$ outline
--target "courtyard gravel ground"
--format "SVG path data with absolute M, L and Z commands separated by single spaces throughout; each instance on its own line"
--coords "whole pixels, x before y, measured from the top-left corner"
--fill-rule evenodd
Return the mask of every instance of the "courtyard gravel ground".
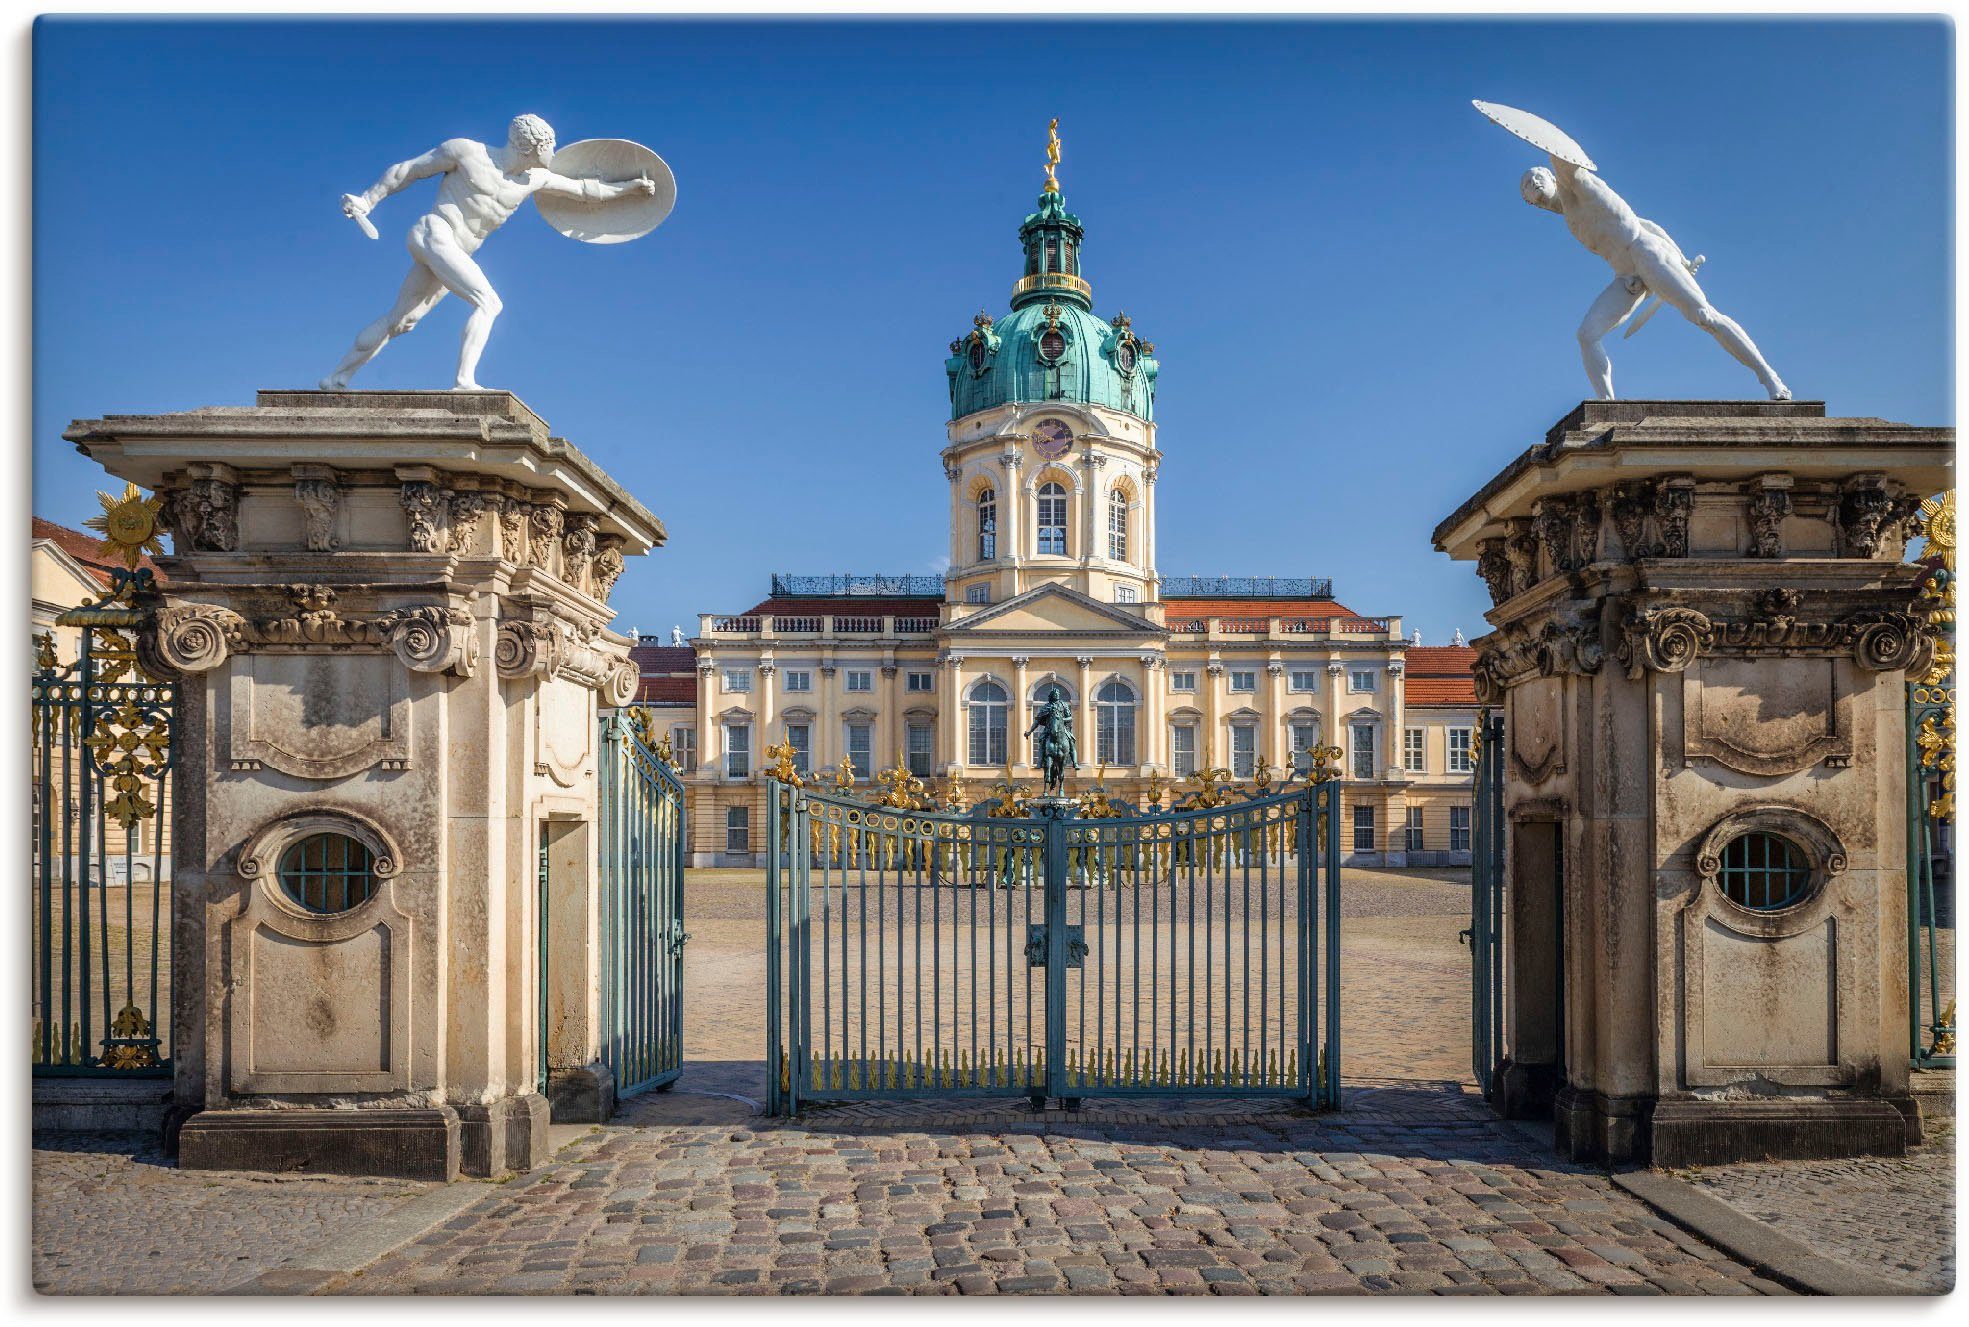
M 759 872 L 692 871 L 687 878 L 687 1074 L 676 1090 L 630 1100 L 616 1121 L 564 1150 L 536 1173 L 492 1187 L 459 1216 L 329 1288 L 331 1293 L 1335 1293 L 1772 1293 L 1783 1289 L 1673 1225 L 1590 1169 L 1559 1164 L 1516 1130 L 1500 1128 L 1468 1086 L 1467 953 L 1455 940 L 1468 915 L 1464 872 L 1346 872 L 1343 1059 L 1350 1086 L 1346 1112 L 1313 1117 L 1272 1105 L 1090 1101 L 1078 1115 L 981 1103 L 823 1108 L 795 1121 L 762 1120 L 763 887 Z M 395 1211 L 435 1186 L 395 1181 L 184 1172 L 128 1139 L 65 1134 L 36 1137 L 34 1280 L 49 1293 L 207 1293 L 242 1283 Z M 1943 1235 L 1953 1200 L 1953 1136 L 1905 1160 L 1716 1168 L 1686 1178 L 1829 1255 L 1932 1289 L 1953 1278 Z

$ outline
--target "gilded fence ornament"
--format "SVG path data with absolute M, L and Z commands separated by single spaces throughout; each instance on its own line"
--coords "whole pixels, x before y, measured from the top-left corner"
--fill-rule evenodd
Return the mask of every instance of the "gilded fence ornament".
M 161 495 L 146 497 L 136 484 L 130 482 L 118 498 L 100 491 L 96 494 L 103 513 L 84 521 L 85 526 L 103 535 L 98 553 L 119 560 L 128 568 L 135 569 L 144 555 L 161 556 L 164 548 L 159 537 L 163 531 L 162 509 L 164 500 Z
M 805 786 L 794 764 L 796 749 L 788 739 L 767 746 L 763 753 L 771 764 L 765 772 L 769 778 L 797 787 Z
M 51 633 L 43 632 L 34 636 L 35 650 L 35 673 L 53 672 L 60 667 Z

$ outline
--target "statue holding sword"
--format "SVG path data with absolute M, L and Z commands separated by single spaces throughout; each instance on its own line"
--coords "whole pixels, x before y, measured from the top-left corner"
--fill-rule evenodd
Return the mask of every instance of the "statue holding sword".
M 1551 168 L 1535 167 L 1522 176 L 1520 190 L 1527 204 L 1562 215 L 1575 238 L 1614 268 L 1615 280 L 1594 300 L 1577 331 L 1582 358 L 1597 398 L 1614 399 L 1611 363 L 1601 341 L 1633 315 L 1650 294 L 1655 300 L 1628 328 L 1629 337 L 1664 304 L 1674 308 L 1755 373 L 1773 400 L 1790 400 L 1791 393 L 1741 327 L 1712 306 L 1694 276 L 1706 259 L 1689 260 L 1662 227 L 1641 217 L 1596 174 L 1596 165 L 1573 139 L 1541 117 L 1510 107 L 1479 101 L 1472 103 L 1487 118 L 1548 154 Z
M 436 206 L 412 224 L 406 242 L 413 263 L 391 309 L 360 332 L 348 352 L 320 387 L 338 391 L 392 339 L 410 331 L 450 292 L 472 305 L 462 338 L 454 389 L 475 391 L 477 363 L 502 304 L 473 254 L 531 196 L 550 223 L 570 237 L 594 243 L 615 243 L 647 233 L 667 215 L 675 199 L 675 182 L 660 156 L 625 140 L 586 140 L 556 153 L 555 133 L 541 117 L 524 113 L 511 120 L 507 145 L 496 149 L 470 139 L 449 139 L 419 157 L 393 165 L 363 194 L 342 196 L 342 211 L 373 240 L 378 234 L 367 215 L 379 202 L 421 178 L 440 176 Z

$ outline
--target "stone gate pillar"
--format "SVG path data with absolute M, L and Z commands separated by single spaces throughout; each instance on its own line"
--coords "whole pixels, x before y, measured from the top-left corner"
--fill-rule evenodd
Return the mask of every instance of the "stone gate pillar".
M 663 541 L 661 523 L 508 392 L 271 392 L 252 405 L 78 421 L 64 434 L 113 474 L 160 492 L 174 545 L 151 655 L 181 678 L 172 925 L 175 1097 L 182 1165 L 447 1176 L 525 1170 L 543 1159 L 551 1092 L 554 1118 L 603 1119 L 613 1103 L 597 1025 L 597 706 L 630 700 L 637 678 L 606 602 L 625 560 Z
M 1917 501 L 1952 484 L 1953 430 L 1825 416 L 1822 403 L 1598 401 L 1582 404 L 1436 528 L 1436 547 L 1476 565 L 1492 596 L 1491 634 L 1477 641 L 1479 697 L 1505 711 L 1506 1049 L 1493 1096 L 1506 1115 L 1555 1119 L 1559 1148 L 1574 1158 L 1676 1165 L 1750 1158 L 1898 1152 L 1920 1129 L 1907 1084 L 1904 685 L 1931 653 L 1913 605 L 1921 569 L 1902 562 Z

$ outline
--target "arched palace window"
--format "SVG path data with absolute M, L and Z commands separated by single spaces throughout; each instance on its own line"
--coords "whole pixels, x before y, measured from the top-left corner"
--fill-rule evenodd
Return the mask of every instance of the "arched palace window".
M 1127 561 L 1128 502 L 1126 494 L 1118 488 L 1110 493 L 1109 514 L 1110 558 L 1117 561 Z
M 1038 554 L 1043 555 L 1065 556 L 1067 552 L 1067 501 L 1065 489 L 1057 481 L 1049 481 L 1038 489 Z
M 1005 764 L 1007 735 L 1007 693 L 1001 685 L 989 680 L 982 680 L 971 688 L 968 706 L 969 764 L 976 766 L 995 767 Z
M 993 561 L 996 557 L 996 504 L 995 489 L 985 488 L 979 492 L 976 501 L 978 539 L 978 561 Z
M 1096 694 L 1097 759 L 1104 764 L 1123 766 L 1136 764 L 1136 748 L 1135 737 L 1136 701 L 1133 691 L 1121 680 L 1110 680 L 1101 687 Z

